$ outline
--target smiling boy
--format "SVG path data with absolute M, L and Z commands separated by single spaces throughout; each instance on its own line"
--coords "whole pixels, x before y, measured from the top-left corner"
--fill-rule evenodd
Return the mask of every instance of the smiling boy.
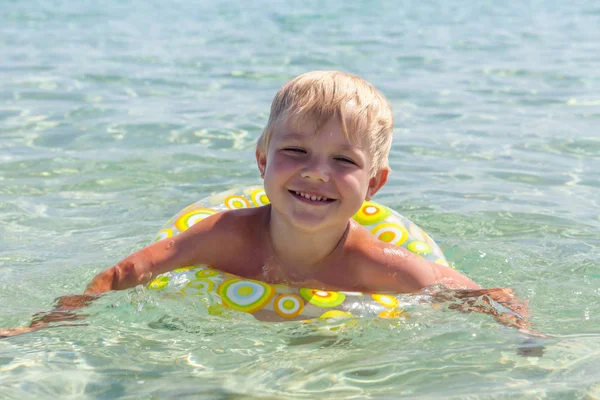
M 269 121 L 257 145 L 256 160 L 270 204 L 259 208 L 227 211 L 202 220 L 184 233 L 152 245 L 126 258 L 113 267 L 97 275 L 87 288 L 85 294 L 97 294 L 116 289 L 124 289 L 146 283 L 153 277 L 183 265 L 204 264 L 246 278 L 325 290 L 415 292 L 425 287 L 438 284 L 457 289 L 479 289 L 478 285 L 455 270 L 426 260 L 400 247 L 379 241 L 352 219 L 365 200 L 369 200 L 385 183 L 389 174 L 388 157 L 392 139 L 393 121 L 391 109 L 384 96 L 362 78 L 337 71 L 316 71 L 304 74 L 292 80 L 282 87 L 273 100 Z
M 417 292 L 429 286 L 441 284 L 458 291 L 442 292 L 440 299 L 485 299 L 479 302 L 466 300 L 455 307 L 465 311 L 474 310 L 493 314 L 505 324 L 527 327 L 527 323 L 519 317 L 498 315 L 486 302 L 499 301 L 521 312 L 527 310 L 514 299 L 511 290 L 500 289 L 478 290 L 480 286 L 452 268 L 430 262 L 400 247 L 379 241 L 351 218 L 366 200 L 371 199 L 386 182 L 389 174 L 388 157 L 392 140 L 393 122 L 392 111 L 386 99 L 371 85 L 359 77 L 336 71 L 316 71 L 301 75 L 283 86 L 273 100 L 269 121 L 256 147 L 256 160 L 270 204 L 262 207 L 221 212 L 200 221 L 182 234 L 155 243 L 131 255 L 95 276 L 82 296 L 65 296 L 59 299 L 58 310 L 79 308 L 96 295 L 112 290 L 126 289 L 145 284 L 158 275 L 180 266 L 202 264 L 243 277 L 271 283 L 318 289 L 369 292 Z M 38 329 L 52 320 L 52 313 L 27 328 L 0 331 L 6 336 Z

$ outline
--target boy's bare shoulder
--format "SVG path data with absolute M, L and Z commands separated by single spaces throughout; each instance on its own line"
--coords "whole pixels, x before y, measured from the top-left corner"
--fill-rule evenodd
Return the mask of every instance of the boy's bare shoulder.
M 446 266 L 433 263 L 413 253 L 402 247 L 379 241 L 364 228 L 358 226 L 352 231 L 353 235 L 348 239 L 349 250 L 345 256 L 354 268 L 360 280 L 368 291 L 416 292 L 428 286 L 442 284 L 450 288 L 461 289 L 477 289 L 481 287 L 456 270 Z
M 433 281 L 433 273 L 429 262 L 401 247 L 380 241 L 360 225 L 352 222 L 351 228 L 344 256 L 354 268 L 366 290 L 373 291 L 412 292 L 422 289 Z
M 262 266 L 263 242 L 266 216 L 268 212 L 263 206 L 258 208 L 240 209 L 224 211 L 211 216 L 199 222 L 189 229 L 190 240 L 200 251 L 195 253 L 199 255 L 196 264 L 209 264 L 224 271 L 245 276 L 249 271 L 240 269 L 252 269 L 256 266 Z
M 378 266 L 382 266 L 391 264 L 397 264 L 398 261 L 402 261 L 415 255 L 401 247 L 380 241 L 362 226 L 354 221 L 351 221 L 350 229 L 346 243 L 347 243 L 346 249 L 347 255 L 358 261 L 363 265 Z
M 218 220 L 213 224 L 212 233 L 216 235 L 227 239 L 226 243 L 235 244 L 237 248 L 245 248 L 249 247 L 253 248 L 262 247 L 261 244 L 266 227 L 266 222 L 268 215 L 268 207 L 259 207 L 255 208 L 239 209 L 226 211 L 218 214 Z

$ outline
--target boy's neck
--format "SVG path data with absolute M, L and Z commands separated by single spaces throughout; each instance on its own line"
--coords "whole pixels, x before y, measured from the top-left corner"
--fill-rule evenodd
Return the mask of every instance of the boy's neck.
M 277 216 L 276 212 L 271 206 L 267 224 L 267 234 L 273 254 L 281 268 L 289 272 L 297 273 L 299 276 L 315 274 L 313 268 L 324 264 L 332 253 L 343 244 L 345 238 L 349 227 L 349 222 L 342 226 L 321 231 L 315 232 L 307 232 L 298 230 L 286 223 L 284 219 Z

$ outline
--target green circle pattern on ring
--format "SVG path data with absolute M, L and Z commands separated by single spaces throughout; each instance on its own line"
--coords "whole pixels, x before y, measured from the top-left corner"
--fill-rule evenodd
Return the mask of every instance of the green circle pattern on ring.
M 300 288 L 299 292 L 302 297 L 311 304 L 320 307 L 325 308 L 329 308 L 336 307 L 343 303 L 346 297 L 344 293 L 332 291 L 327 291 L 304 288 Z
M 421 255 L 427 255 L 433 252 L 430 246 L 426 243 L 422 241 L 416 241 L 416 240 L 408 243 L 406 247 L 407 247 L 407 249 L 414 253 Z
M 275 289 L 269 284 L 259 281 L 243 279 L 233 279 L 224 282 L 218 287 L 217 292 L 221 297 L 223 302 L 232 309 L 252 313 L 264 307 L 271 299 L 275 293 Z

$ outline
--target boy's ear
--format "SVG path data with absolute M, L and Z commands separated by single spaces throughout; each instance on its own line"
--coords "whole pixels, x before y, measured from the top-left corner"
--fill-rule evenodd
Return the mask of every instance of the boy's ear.
M 367 192 L 365 199 L 370 200 L 379 190 L 387 181 L 390 170 L 388 166 L 377 171 L 375 175 L 369 180 L 369 184 Z
M 255 154 L 258 168 L 260 173 L 261 178 L 264 178 L 264 176 L 266 168 L 266 154 L 263 152 L 257 149 Z

